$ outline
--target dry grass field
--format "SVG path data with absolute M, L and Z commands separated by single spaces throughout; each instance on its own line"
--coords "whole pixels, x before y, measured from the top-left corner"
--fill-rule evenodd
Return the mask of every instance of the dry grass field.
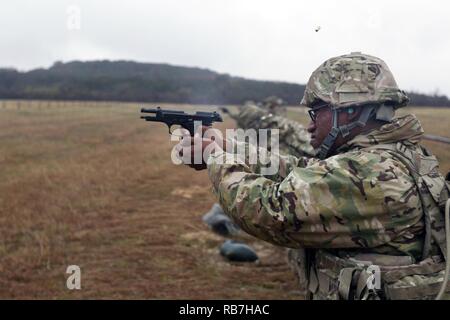
M 81 298 L 165 299 L 172 298 L 207 299 L 297 299 L 295 279 L 285 262 L 285 251 L 252 239 L 246 239 L 257 251 L 261 258 L 257 264 L 231 264 L 219 257 L 218 246 L 225 240 L 211 233 L 201 221 L 202 216 L 214 202 L 206 172 L 196 172 L 183 166 L 174 166 L 170 160 L 172 146 L 167 129 L 161 124 L 150 124 L 139 120 L 139 104 L 33 102 L 0 102 L 0 298 L 76 299 Z M 449 136 L 450 110 L 422 109 L 409 109 L 418 115 L 428 133 Z M 66 267 L 73 264 L 80 265 L 82 274 L 80 290 L 67 290 L 66 285 Z M 425 142 L 442 161 L 442 171 L 450 169 L 450 145 Z M 289 111 L 290 116 L 302 122 L 307 122 L 304 112 Z M 221 127 L 230 127 L 234 124 L 228 119 Z M 184 105 L 163 107 L 189 108 Z
M 197 172 L 186 167 L 173 165 L 170 159 L 171 143 L 166 126 L 159 124 L 149 124 L 139 119 L 140 104 L 125 104 L 21 103 L 18 107 L 15 102 L 0 106 L 0 298 L 114 298 L 132 299 L 139 298 L 240 299 L 295 298 L 295 279 L 286 265 L 284 251 L 258 241 L 250 241 L 262 259 L 258 264 L 230 264 L 221 258 L 218 248 L 224 239 L 211 233 L 200 219 L 214 202 L 206 172 Z M 81 291 L 71 291 L 66 288 L 66 267 L 73 264 L 81 266 Z

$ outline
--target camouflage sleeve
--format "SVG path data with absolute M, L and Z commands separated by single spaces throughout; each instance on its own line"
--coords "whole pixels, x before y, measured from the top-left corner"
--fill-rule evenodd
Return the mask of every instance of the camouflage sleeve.
M 314 150 L 310 144 L 310 135 L 304 127 L 299 123 L 281 116 L 272 114 L 253 104 L 246 104 L 241 110 L 237 119 L 236 119 L 238 127 L 245 129 L 253 128 L 254 129 L 279 129 L 280 141 L 279 143 L 281 152 L 285 154 L 291 154 L 298 157 L 303 156 L 311 157 L 315 154 Z
M 263 176 L 244 163 L 220 164 L 224 153 L 218 153 L 209 157 L 208 172 L 215 192 L 224 211 L 246 232 L 258 238 L 283 246 L 295 248 L 301 247 L 324 248 L 350 248 L 373 247 L 388 243 L 395 238 L 412 239 L 422 228 L 422 214 L 416 188 L 406 168 L 398 162 L 381 153 L 356 151 L 332 157 L 322 161 L 311 159 L 305 168 L 295 167 L 288 170 L 286 177 L 278 181 Z
M 263 175 L 268 179 L 275 181 L 281 181 L 295 168 L 300 167 L 304 167 L 313 161 L 318 161 L 320 160 L 306 157 L 298 157 L 291 155 L 284 155 L 269 151 L 261 147 L 249 143 L 245 143 L 234 140 L 230 143 L 232 155 L 236 156 L 236 160 L 249 172 Z M 264 174 L 263 168 L 267 168 L 270 164 L 261 164 L 261 157 L 256 157 L 255 161 L 249 161 L 251 155 L 257 155 L 261 156 L 262 153 L 266 153 L 268 158 L 274 159 L 275 158 L 277 162 L 277 166 L 275 172 L 270 174 Z M 239 152 L 238 148 L 242 148 L 243 152 Z M 215 164 L 220 163 L 217 160 Z M 218 160 L 222 160 L 221 158 L 217 158 Z M 223 159 L 226 156 L 222 155 Z

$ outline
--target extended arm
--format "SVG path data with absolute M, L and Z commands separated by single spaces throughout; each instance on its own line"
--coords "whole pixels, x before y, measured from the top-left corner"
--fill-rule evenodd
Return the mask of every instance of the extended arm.
M 313 160 L 304 167 L 292 168 L 285 178 L 281 181 L 269 179 L 256 172 L 248 164 L 220 164 L 219 160 L 223 153 L 212 155 L 209 160 L 208 171 L 214 189 L 225 212 L 245 231 L 261 239 L 286 247 L 347 248 L 373 247 L 388 243 L 398 237 L 414 238 L 416 230 L 422 230 L 422 215 L 416 188 L 405 167 L 381 154 L 374 152 L 358 152 L 337 156 L 321 161 Z M 291 164 L 296 162 L 291 156 Z

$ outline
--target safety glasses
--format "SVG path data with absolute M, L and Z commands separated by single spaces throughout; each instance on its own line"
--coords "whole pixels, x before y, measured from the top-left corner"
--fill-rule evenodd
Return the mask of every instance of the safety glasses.
M 326 107 L 329 107 L 329 104 L 325 104 L 318 107 L 316 107 L 313 109 L 308 110 L 309 115 L 312 121 L 315 122 L 317 117 L 318 111 Z

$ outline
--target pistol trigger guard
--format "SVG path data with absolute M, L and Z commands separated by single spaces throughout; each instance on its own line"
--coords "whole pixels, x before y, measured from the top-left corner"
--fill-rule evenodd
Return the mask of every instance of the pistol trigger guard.
M 167 125 L 169 129 L 169 134 L 172 135 L 174 134 L 172 128 L 172 127 L 177 124 L 173 123 L 168 123 Z
M 182 137 L 182 135 L 176 135 L 173 133 L 172 127 L 177 125 L 175 124 L 168 124 L 168 128 L 169 132 L 170 135 L 174 135 L 177 137 Z

